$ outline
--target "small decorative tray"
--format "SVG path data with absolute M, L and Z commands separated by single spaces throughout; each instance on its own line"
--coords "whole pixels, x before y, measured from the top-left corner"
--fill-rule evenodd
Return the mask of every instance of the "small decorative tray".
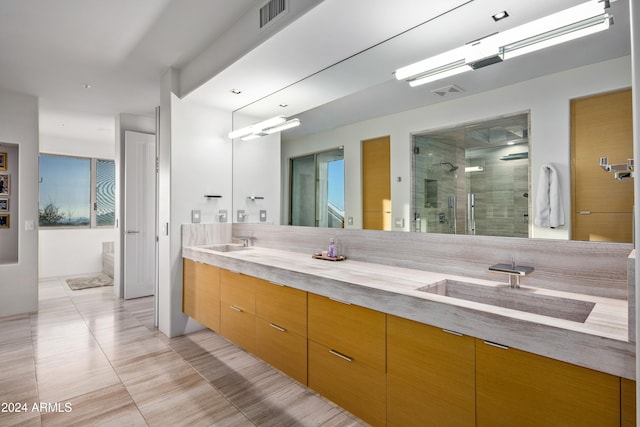
M 317 253 L 312 255 L 312 258 L 316 259 L 320 259 L 330 261 L 341 261 L 346 260 L 346 256 L 341 256 L 343 255 L 333 257 L 325 256 L 324 256 L 321 254 Z

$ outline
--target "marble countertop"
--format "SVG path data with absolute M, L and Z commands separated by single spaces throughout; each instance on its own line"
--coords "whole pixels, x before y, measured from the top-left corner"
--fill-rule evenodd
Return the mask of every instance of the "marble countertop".
M 366 307 L 457 332 L 635 380 L 635 344 L 628 342 L 628 301 L 528 287 L 524 277 L 520 290 L 506 290 L 507 275 L 496 273 L 496 281 L 491 281 L 350 260 L 340 262 L 312 259 L 312 255 L 253 246 L 245 250 L 223 252 L 207 249 L 201 246 L 183 247 L 183 257 L 329 297 L 333 299 Z M 427 292 L 421 289 L 444 281 L 469 283 L 477 286 L 481 294 L 514 292 L 527 295 L 524 300 L 567 298 L 583 304 L 595 303 L 585 322 L 575 321 Z

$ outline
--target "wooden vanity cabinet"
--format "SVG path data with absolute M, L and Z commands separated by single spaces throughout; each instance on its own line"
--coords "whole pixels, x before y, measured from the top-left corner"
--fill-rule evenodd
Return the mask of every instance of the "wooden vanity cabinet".
M 387 426 L 409 427 L 414 426 L 418 427 L 451 425 L 470 426 L 475 425 L 475 338 L 391 315 L 387 315 Z
M 183 261 L 183 312 L 192 318 L 208 328 L 218 332 L 220 331 L 220 269 L 216 267 L 184 258 Z
M 255 353 L 256 345 L 256 327 L 255 304 L 255 294 L 256 284 L 260 279 L 222 269 L 220 272 L 221 318 L 220 333 L 231 341 L 250 352 Z
M 308 300 L 308 386 L 372 425 L 381 426 L 386 424 L 386 314 L 377 311 L 332 300 L 328 298 L 309 293 Z
M 288 375 L 303 384 L 307 385 L 307 292 L 289 287 L 274 284 L 260 279 L 256 284 L 256 355 L 265 361 Z
M 632 427 L 636 426 L 636 381 L 630 380 L 625 378 L 621 378 L 621 427 Z
M 620 406 L 620 378 L 611 375 L 515 349 L 495 346 L 478 339 L 476 343 L 476 398 L 477 426 L 515 425 L 520 426 L 619 426 L 621 422 Z

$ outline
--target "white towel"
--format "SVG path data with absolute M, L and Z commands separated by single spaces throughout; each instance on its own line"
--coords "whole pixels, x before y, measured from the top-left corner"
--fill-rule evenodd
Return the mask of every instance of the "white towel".
M 540 227 L 555 228 L 564 225 L 564 213 L 557 170 L 550 162 L 542 165 L 540 172 L 539 182 L 536 200 L 536 208 L 535 225 Z

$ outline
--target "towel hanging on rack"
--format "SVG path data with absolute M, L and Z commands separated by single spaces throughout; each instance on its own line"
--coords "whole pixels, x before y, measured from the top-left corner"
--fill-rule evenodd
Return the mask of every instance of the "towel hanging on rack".
M 564 225 L 564 212 L 563 208 L 559 182 L 558 173 L 554 166 L 550 163 L 546 163 L 541 166 L 538 189 L 536 200 L 536 208 L 535 225 L 548 228 L 555 228 Z

